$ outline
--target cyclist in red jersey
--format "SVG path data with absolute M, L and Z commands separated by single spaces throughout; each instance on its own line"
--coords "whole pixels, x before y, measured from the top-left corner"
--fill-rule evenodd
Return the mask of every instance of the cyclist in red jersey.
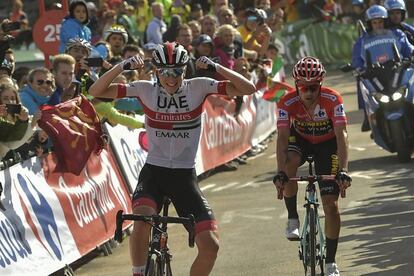
M 289 181 L 289 177 L 296 176 L 298 167 L 302 165 L 309 154 L 314 155 L 316 174 L 337 175 L 337 181 L 323 181 L 319 183 L 322 202 L 325 214 L 325 227 L 327 251 L 326 256 L 326 271 L 328 276 L 339 276 L 339 271 L 335 262 L 335 258 L 340 230 L 340 217 L 338 207 L 338 201 L 339 191 L 350 186 L 351 179 L 348 175 L 348 142 L 346 126 L 347 120 L 341 95 L 337 92 L 327 87 L 321 87 L 326 72 L 321 62 L 313 57 L 305 57 L 298 61 L 293 70 L 292 75 L 295 80 L 296 90 L 285 95 L 278 104 L 278 115 L 277 126 L 278 130 L 277 145 L 277 160 L 278 172 L 273 180 L 279 192 L 283 190 L 284 201 L 288 212 L 288 221 L 286 229 L 286 237 L 290 240 L 299 240 L 299 219 L 297 211 L 297 196 L 298 186 L 296 181 Z
M 127 97 L 137 97 L 142 103 L 146 117 L 146 128 L 149 138 L 149 147 L 147 160 L 140 173 L 137 186 L 132 197 L 133 213 L 152 216 L 161 210 L 163 196 L 169 196 L 179 216 L 186 216 L 193 213 L 195 219 L 195 241 L 198 248 L 198 254 L 190 270 L 190 275 L 195 276 L 209 275 L 214 265 L 219 247 L 217 226 L 213 212 L 198 186 L 194 165 L 201 132 L 201 124 L 203 110 L 202 106 L 206 97 L 211 94 L 219 94 L 233 96 L 238 96 L 255 93 L 256 88 L 252 83 L 241 75 L 212 61 L 204 56 L 199 58 L 196 62 L 196 66 L 201 69 L 208 69 L 218 73 L 228 80 L 218 81 L 208 78 L 202 78 L 184 79 L 186 65 L 189 59 L 188 53 L 182 46 L 175 43 L 166 43 L 155 46 L 152 63 L 157 67 L 156 71 L 157 81 L 136 81 L 126 85 L 120 84 L 111 84 L 114 79 L 126 69 L 141 70 L 144 66 L 143 60 L 137 56 L 130 58 L 115 66 L 96 81 L 89 90 L 90 94 L 96 97 L 118 98 Z M 145 267 L 148 249 L 150 230 L 150 224 L 143 222 L 135 222 L 134 227 L 130 240 L 130 250 L 134 276 L 145 275 Z

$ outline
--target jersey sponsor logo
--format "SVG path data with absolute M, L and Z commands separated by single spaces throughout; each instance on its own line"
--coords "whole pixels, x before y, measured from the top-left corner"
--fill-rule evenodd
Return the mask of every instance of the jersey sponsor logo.
M 297 101 L 298 101 L 299 97 L 300 96 L 297 96 L 293 98 L 289 100 L 288 99 L 285 103 L 285 106 L 289 106 L 293 103 Z
M 288 118 L 288 112 L 282 109 L 279 109 L 278 114 L 279 116 L 277 117 L 281 120 L 287 120 Z
M 187 99 L 185 95 L 177 97 L 177 99 L 174 97 L 163 97 L 160 95 L 158 95 L 157 102 L 158 109 L 159 108 L 164 108 L 169 109 L 172 107 L 177 109 L 180 108 L 187 108 L 189 107 Z
M 321 97 L 326 98 L 332 101 L 336 101 L 337 99 L 338 98 L 334 95 L 326 93 L 321 93 Z
M 316 110 L 315 109 L 314 118 L 316 120 L 323 120 L 327 119 L 327 114 L 325 109 L 323 107 L 322 109 Z
M 336 106 L 335 105 L 334 112 L 334 116 L 339 117 L 345 116 L 345 111 L 343 105 L 344 104 L 340 104 Z
M 396 40 L 392 38 L 385 38 L 383 39 L 378 39 L 371 42 L 367 43 L 364 44 L 364 49 L 366 50 L 372 47 L 383 44 L 391 44 L 396 43 Z
M 174 138 L 189 139 L 190 137 L 190 133 L 188 132 L 182 132 L 164 131 L 155 131 L 156 137 L 165 138 Z
M 192 119 L 191 114 L 186 113 L 182 114 L 181 113 L 177 114 L 159 113 L 155 113 L 155 118 L 156 120 L 165 121 L 186 121 Z

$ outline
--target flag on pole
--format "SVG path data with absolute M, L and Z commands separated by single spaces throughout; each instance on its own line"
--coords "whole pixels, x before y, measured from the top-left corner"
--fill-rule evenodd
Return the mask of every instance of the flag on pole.
M 268 87 L 268 89 L 264 92 L 263 97 L 264 100 L 275 102 L 279 102 L 282 97 L 288 92 L 296 90 L 295 89 L 295 88 L 284 82 L 276 81 L 272 81 L 272 82 Z
M 54 152 L 57 157 L 57 161 L 56 172 L 68 172 L 79 175 L 85 166 L 90 156 L 93 152 L 99 154 L 103 148 L 104 144 L 103 134 L 100 122 L 92 105 L 82 94 L 81 96 L 54 106 L 50 106 L 46 105 L 41 107 L 42 116 L 37 124 L 52 138 L 54 146 Z

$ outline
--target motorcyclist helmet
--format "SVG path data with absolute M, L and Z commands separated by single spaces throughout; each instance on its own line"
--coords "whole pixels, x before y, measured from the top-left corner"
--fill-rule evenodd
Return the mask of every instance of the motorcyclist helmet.
M 113 24 L 110 28 L 105 31 L 104 36 L 104 40 L 107 41 L 108 41 L 109 37 L 113 34 L 118 34 L 122 35 L 125 43 L 129 42 L 128 41 L 128 34 L 124 27 L 125 26 Z
M 326 71 L 322 63 L 315 57 L 308 56 L 299 60 L 295 65 L 292 72 L 292 75 L 296 82 L 305 82 L 309 83 L 314 82 L 322 82 L 326 73 Z
M 366 21 L 368 22 L 374 19 L 386 19 L 388 18 L 388 14 L 386 9 L 383 7 L 379 5 L 374 5 L 367 9 L 366 14 Z
M 157 44 L 154 49 L 152 54 L 153 58 L 152 59 L 152 63 L 158 68 L 173 68 L 182 67 L 187 64 L 189 60 L 189 56 L 187 50 L 183 46 L 178 44 L 174 42 L 167 42 L 162 44 Z
M 405 2 L 402 0 L 385 0 L 384 5 L 384 6 L 388 12 L 388 13 L 393 10 L 400 10 L 402 14 L 402 22 L 405 18 L 406 9 Z

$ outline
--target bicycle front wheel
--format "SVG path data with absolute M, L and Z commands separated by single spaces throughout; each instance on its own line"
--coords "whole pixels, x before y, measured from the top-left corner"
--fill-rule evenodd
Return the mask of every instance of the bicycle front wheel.
M 158 263 L 156 259 L 157 258 L 151 258 L 148 264 L 145 275 L 148 276 L 162 276 L 160 268 Z
M 314 208 L 310 207 L 308 210 L 309 222 L 309 261 L 311 276 L 315 276 L 316 274 L 316 223 L 316 213 Z

